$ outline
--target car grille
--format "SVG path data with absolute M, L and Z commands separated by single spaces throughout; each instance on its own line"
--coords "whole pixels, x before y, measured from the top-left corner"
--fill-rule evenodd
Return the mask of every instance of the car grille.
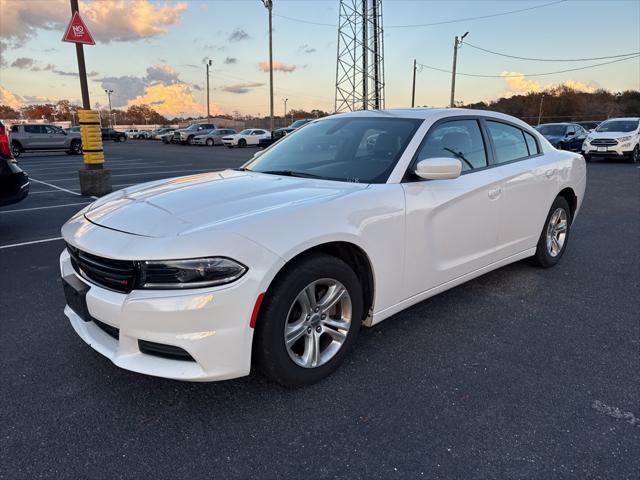
M 124 293 L 128 293 L 133 290 L 136 270 L 134 261 L 127 261 L 110 259 L 93 255 L 82 251 L 68 244 L 67 249 L 70 255 L 71 263 L 75 271 L 81 276 L 89 281 L 111 290 Z
M 599 139 L 595 139 L 591 141 L 591 145 L 598 146 L 613 146 L 618 144 L 617 140 L 613 139 L 606 139 L 603 138 Z
M 99 328 L 113 338 L 117 340 L 119 340 L 119 329 L 117 328 L 102 322 L 94 318 L 93 321 Z
M 174 132 L 173 134 L 173 138 L 176 139 L 180 139 L 180 135 L 181 136 L 179 132 Z
M 195 362 L 195 361 L 191 355 L 183 349 L 179 347 L 143 340 L 138 340 L 139 349 L 142 353 L 155 356 L 176 360 L 190 361 Z

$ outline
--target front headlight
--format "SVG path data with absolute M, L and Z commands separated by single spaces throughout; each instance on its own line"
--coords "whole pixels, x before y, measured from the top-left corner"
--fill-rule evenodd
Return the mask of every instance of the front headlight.
M 628 141 L 633 137 L 629 136 L 624 136 L 626 137 L 621 137 L 617 138 L 617 140 L 619 143 L 623 143 Z
M 231 259 L 223 257 L 213 257 L 196 259 L 157 261 L 144 261 L 140 262 L 139 288 L 148 289 L 174 289 L 201 288 L 228 284 L 242 277 L 247 272 L 247 267 Z

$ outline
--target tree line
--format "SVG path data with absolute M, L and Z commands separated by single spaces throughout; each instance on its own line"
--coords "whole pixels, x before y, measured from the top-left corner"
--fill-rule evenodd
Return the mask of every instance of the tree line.
M 602 89 L 591 92 L 583 92 L 564 86 L 560 86 L 540 92 L 531 92 L 521 95 L 500 98 L 490 102 L 480 102 L 457 105 L 461 107 L 496 111 L 517 117 L 533 125 L 537 125 L 539 117 L 541 123 L 598 120 L 620 116 L 640 116 L 640 90 L 631 90 L 615 93 Z M 65 100 L 52 103 L 27 105 L 14 109 L 7 105 L 0 105 L 0 118 L 8 120 L 25 120 L 66 121 L 77 122 L 77 110 L 82 108 Z M 113 109 L 110 123 L 108 110 L 100 109 L 103 125 L 113 124 L 162 125 L 172 123 L 182 123 L 198 119 L 194 117 L 176 117 L 169 120 L 148 105 L 133 105 L 125 109 Z M 320 118 L 331 114 L 317 109 L 306 110 L 299 109 L 289 111 L 286 120 L 280 116 L 276 117 L 284 123 L 291 119 Z M 250 121 L 259 117 L 234 113 L 230 115 L 217 115 L 222 118 Z

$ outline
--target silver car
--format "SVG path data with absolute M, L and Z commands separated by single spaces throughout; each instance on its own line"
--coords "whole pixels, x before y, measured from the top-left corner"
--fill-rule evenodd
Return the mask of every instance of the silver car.
M 233 135 L 237 134 L 236 130 L 230 129 L 214 129 L 206 132 L 202 134 L 197 135 L 193 138 L 192 145 L 205 145 L 210 146 L 219 145 L 223 145 L 222 136 Z
M 80 133 L 71 131 L 68 132 L 57 126 L 46 124 L 18 124 L 11 127 L 11 144 L 14 157 L 19 157 L 21 153 L 31 151 L 45 151 L 62 150 L 69 154 L 77 155 L 82 153 L 82 147 Z

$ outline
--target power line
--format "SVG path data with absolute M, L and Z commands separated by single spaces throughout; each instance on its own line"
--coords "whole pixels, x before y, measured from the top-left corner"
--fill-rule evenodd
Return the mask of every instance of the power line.
M 635 55 L 629 57 L 591 65 L 569 69 L 550 72 L 527 74 L 505 75 L 496 75 L 476 74 L 457 72 L 456 75 L 472 77 L 491 78 L 507 78 L 530 77 L 534 77 L 551 75 L 576 71 L 583 70 L 596 67 L 620 62 L 640 57 L 640 55 Z M 451 74 L 452 70 L 443 69 L 420 63 L 417 63 L 420 67 Z
M 478 20 L 514 14 L 541 8 L 557 4 L 564 3 L 569 0 L 557 0 L 547 3 L 535 6 L 514 10 L 479 16 L 469 17 L 457 19 L 446 20 L 437 22 L 418 24 L 390 25 L 385 25 L 385 29 L 394 28 L 402 28 L 425 27 L 433 26 Z M 324 26 L 337 28 L 337 24 L 332 24 L 312 21 L 296 18 L 274 13 L 273 16 L 301 23 L 319 26 Z
M 465 45 L 481 51 L 500 56 L 510 58 L 524 60 L 546 62 L 569 62 L 592 61 L 625 57 L 627 57 L 640 54 L 640 51 L 623 54 L 613 55 L 607 56 L 586 58 L 570 59 L 549 59 L 525 57 L 511 55 L 494 51 L 477 46 L 465 41 Z

